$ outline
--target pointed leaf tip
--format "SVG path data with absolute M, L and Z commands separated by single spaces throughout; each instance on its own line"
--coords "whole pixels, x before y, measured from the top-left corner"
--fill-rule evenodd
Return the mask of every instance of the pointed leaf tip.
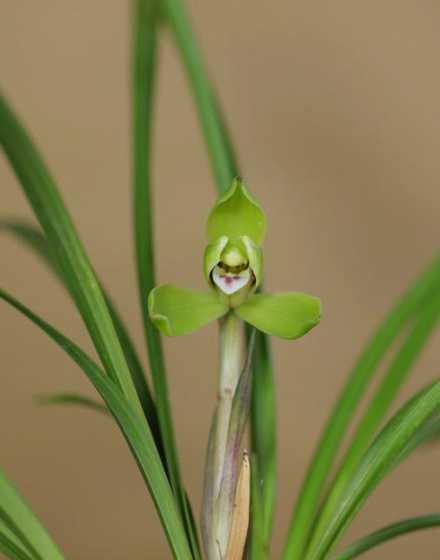
M 262 209 L 258 203 L 251 195 L 240 178 L 236 178 L 226 193 L 218 199 L 209 215 L 207 229 L 209 242 L 213 243 L 222 236 L 226 236 L 232 240 L 237 240 L 244 236 L 248 236 L 257 246 L 261 245 L 264 239 L 266 228 L 266 218 Z

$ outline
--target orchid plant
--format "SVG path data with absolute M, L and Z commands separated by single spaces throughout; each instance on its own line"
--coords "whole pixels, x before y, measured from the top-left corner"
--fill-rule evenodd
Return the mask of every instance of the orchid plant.
M 321 321 L 321 301 L 304 293 L 266 294 L 261 287 L 263 268 L 262 245 L 267 227 L 264 213 L 240 178 L 234 151 L 182 0 L 134 0 L 134 36 L 132 58 L 133 156 L 133 218 L 139 298 L 149 362 L 148 370 L 140 359 L 130 333 L 107 290 L 95 273 L 56 183 L 32 140 L 5 97 L 0 97 L 0 143 L 40 226 L 18 220 L 1 220 L 0 229 L 24 242 L 57 276 L 79 312 L 96 350 L 97 360 L 4 289 L 0 289 L 0 298 L 34 323 L 76 363 L 95 388 L 102 401 L 72 393 L 57 393 L 43 397 L 44 403 L 86 406 L 112 417 L 126 441 L 156 507 L 173 557 L 178 560 L 267 560 L 271 555 L 272 530 L 276 503 L 277 465 L 275 382 L 268 335 L 290 339 L 301 337 Z M 433 379 L 389 418 L 390 407 L 440 319 L 440 258 L 439 254 L 387 314 L 353 366 L 324 427 L 297 498 L 281 556 L 282 560 L 349 560 L 397 536 L 440 525 L 440 512 L 391 522 L 340 551 L 338 545 L 354 518 L 381 481 L 415 450 L 440 436 L 440 379 Z M 202 292 L 169 285 L 156 286 L 151 199 L 151 130 L 158 37 L 163 27 L 170 29 L 187 73 L 197 108 L 219 197 L 208 217 L 204 272 L 209 289 Z M 218 319 L 220 355 L 218 393 L 207 447 L 204 492 L 200 526 L 203 546 L 199 542 L 199 531 L 180 468 L 168 391 L 168 378 L 160 335 L 175 336 L 188 334 Z M 7 476 L 0 471 L 0 553 L 13 560 L 64 560 L 65 556 Z M 366 396 L 371 382 L 384 368 L 383 375 L 370 396 Z M 366 404 L 355 427 L 351 431 L 359 405 L 365 398 Z

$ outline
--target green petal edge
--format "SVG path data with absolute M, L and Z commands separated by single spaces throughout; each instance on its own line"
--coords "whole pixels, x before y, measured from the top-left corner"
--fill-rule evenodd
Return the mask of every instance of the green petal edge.
M 206 324 L 221 317 L 228 311 L 228 307 L 218 296 L 215 292 L 202 292 L 184 289 L 168 284 L 153 289 L 148 296 L 148 307 L 151 320 L 162 333 L 168 336 L 178 336 L 188 334 L 197 330 Z
M 301 337 L 319 323 L 321 316 L 321 303 L 318 298 L 302 293 L 292 293 L 288 292 L 275 294 L 257 294 L 252 296 L 241 305 L 235 309 L 237 315 L 261 331 L 280 338 L 295 339 Z
M 264 239 L 266 228 L 266 219 L 263 211 L 255 199 L 250 195 L 243 182 L 240 178 L 236 178 L 226 193 L 221 197 L 217 201 L 210 213 L 208 219 L 207 230 L 209 242 L 212 243 L 216 242 L 220 237 L 225 236 L 232 240 L 237 240 L 244 236 L 249 237 L 255 245 L 260 246 Z
M 222 236 L 214 242 L 209 244 L 206 248 L 204 254 L 204 272 L 206 280 L 210 283 L 210 275 L 212 270 L 219 262 L 223 251 L 228 243 L 228 239 L 226 236 Z
M 260 285 L 262 279 L 263 265 L 263 252 L 261 248 L 255 245 L 249 237 L 243 236 L 241 239 L 245 247 L 247 256 L 249 260 L 249 265 L 255 275 L 256 281 L 256 288 Z

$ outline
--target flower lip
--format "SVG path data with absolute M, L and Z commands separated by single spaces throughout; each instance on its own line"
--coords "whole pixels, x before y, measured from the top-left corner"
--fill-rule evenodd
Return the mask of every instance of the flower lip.
M 232 295 L 252 282 L 253 276 L 248 266 L 242 267 L 234 267 L 236 268 L 240 268 L 240 270 L 230 270 L 231 267 L 226 267 L 223 263 L 219 263 L 219 265 L 215 266 L 212 272 L 211 277 L 214 284 L 226 295 Z

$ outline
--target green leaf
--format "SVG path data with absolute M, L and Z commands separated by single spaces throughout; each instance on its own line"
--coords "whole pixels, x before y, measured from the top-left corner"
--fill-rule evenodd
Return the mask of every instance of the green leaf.
M 108 414 L 108 410 L 106 406 L 95 400 L 86 396 L 74 393 L 57 393 L 55 394 L 35 396 L 35 402 L 40 405 L 64 405 L 64 404 L 84 407 L 96 411 Z
M 141 362 L 127 328 L 115 305 L 106 291 L 101 287 L 114 325 L 137 392 L 145 415 L 155 437 L 156 443 L 161 450 L 162 446 L 158 425 L 156 409 Z M 68 289 L 68 284 L 65 280 L 61 271 L 58 267 L 46 238 L 39 228 L 24 221 L 11 220 L 0 220 L 0 229 L 12 234 L 27 247 L 33 250 L 55 275 L 62 284 Z
M 436 256 L 434 260 L 400 299 L 379 327 L 356 362 L 334 406 L 318 443 L 299 494 L 289 529 L 288 536 L 283 558 L 290 560 L 303 560 L 304 548 L 309 538 L 320 498 L 340 446 L 358 406 L 382 360 L 409 321 L 418 311 L 424 300 L 437 290 L 440 282 L 440 257 Z
M 5 536 L 0 529 L 0 553 L 4 554 L 6 558 L 13 560 L 34 560 L 27 552 L 18 546 L 12 541 Z
M 38 519 L 29 507 L 13 485 L 6 477 L 4 473 L 0 470 L 0 519 L 12 535 L 15 535 L 15 540 L 4 531 L 3 547 L 15 548 L 38 560 L 45 560 L 49 558 L 52 560 L 63 560 L 62 554 Z M 18 547 L 18 542 L 22 542 L 22 547 Z
M 7 557 L 13 560 L 33 560 L 36 558 L 21 540 L 13 530 L 9 527 L 0 519 L 0 553 L 3 553 Z
M 168 475 L 185 522 L 185 526 L 191 540 L 191 545 L 194 557 L 199 559 L 200 553 L 189 504 L 181 478 L 169 399 L 165 363 L 159 334 L 150 320 L 147 303 L 147 295 L 156 284 L 155 275 L 153 232 L 153 220 L 151 200 L 151 138 L 158 23 L 158 2 L 154 0 L 136 0 L 134 15 L 134 33 L 132 53 L 133 167 L 133 219 L 139 295 L 144 325 L 144 330 L 155 393 L 159 427 Z
M 202 541 L 206 558 L 209 558 L 210 545 L 211 541 L 211 529 L 213 526 L 213 514 L 216 497 L 215 484 L 215 447 L 217 430 L 218 404 L 211 422 L 209 433 L 207 450 L 205 460 L 203 496 L 202 499 L 201 524 Z
M 256 342 L 253 373 L 251 410 L 251 440 L 254 453 L 251 465 L 251 477 L 254 464 L 258 471 L 258 484 L 261 495 L 262 520 L 257 512 L 254 513 L 260 518 L 251 522 L 257 527 L 263 526 L 263 530 L 258 529 L 258 535 L 251 535 L 251 543 L 255 538 L 262 546 L 251 546 L 251 560 L 261 560 L 257 551 L 263 549 L 265 555 L 264 560 L 268 554 L 273 523 L 275 506 L 277 473 L 276 468 L 276 411 L 275 386 L 270 356 L 270 348 L 268 342 L 268 337 L 259 331 L 256 331 Z
M 440 411 L 427 419 L 425 423 L 415 432 L 400 455 L 401 456 L 396 457 L 396 464 L 398 464 L 407 458 L 415 450 L 426 444 L 436 444 L 438 439 L 440 436 Z
M 264 239 L 266 228 L 266 218 L 260 206 L 253 198 L 240 178 L 236 178 L 232 183 L 231 187 L 218 199 L 210 213 L 208 220 L 207 228 L 208 238 L 210 243 L 214 243 L 220 238 L 224 236 L 235 242 L 240 240 L 244 236 L 249 237 L 255 245 L 260 246 Z
M 203 60 L 183 2 L 182 0 L 161 0 L 161 6 L 167 22 L 170 26 L 189 79 L 206 144 L 213 172 L 219 192 L 223 192 L 230 186 L 232 179 L 238 175 L 236 159 L 227 128 L 222 119 L 218 103 L 203 64 Z
M 396 460 L 418 429 L 431 415 L 440 410 L 440 381 L 436 381 L 420 392 L 406 403 L 385 426 L 365 454 L 334 510 L 333 515 L 323 533 L 312 539 L 307 552 L 306 560 L 323 560 L 371 493 L 396 464 Z
M 262 499 L 262 485 L 258 467 L 258 462 L 255 454 L 251 460 L 251 505 L 250 512 L 251 516 L 250 520 L 249 545 L 249 557 L 253 560 L 267 560 L 268 556 L 268 552 L 266 548 L 264 515 Z
M 86 325 L 106 371 L 120 386 L 127 397 L 141 415 L 141 406 L 128 369 L 127 364 L 103 295 L 97 279 L 56 186 L 37 151 L 25 130 L 21 125 L 4 98 L 0 97 L 0 142 L 41 225 L 46 235 L 48 242 Z
M 143 477 L 149 488 L 163 525 L 174 556 L 177 560 L 188 560 L 192 558 L 179 510 L 178 510 L 159 455 L 150 430 L 146 421 L 120 391 L 115 382 L 105 375 L 95 362 L 88 357 L 78 346 L 3 290 L 0 290 L 0 297 L 27 317 L 45 332 L 77 363 L 95 387 L 119 426 L 131 450 Z M 56 556 L 44 556 L 44 560 L 50 558 L 56 560 Z
M 338 555 L 334 560 L 350 560 L 357 557 L 371 549 L 381 544 L 397 537 L 409 534 L 417 531 L 440 526 L 440 512 L 411 518 L 391 524 L 372 533 L 360 539 L 346 548 L 343 552 Z
M 413 364 L 425 346 L 440 318 L 440 293 L 426 302 L 414 326 L 392 361 L 384 377 L 370 401 L 351 440 L 351 443 L 340 464 L 335 479 L 332 483 L 318 519 L 315 523 L 314 535 L 320 533 L 333 515 L 333 509 L 343 492 L 348 480 L 350 480 L 362 455 L 373 437 L 377 428 L 387 412 L 404 382 Z
M 301 337 L 319 323 L 321 316 L 321 305 L 319 299 L 302 293 L 280 293 L 276 294 L 257 294 L 250 297 L 243 303 L 235 309 L 236 314 L 259 330 L 271 335 L 289 339 L 293 339 Z
M 210 322 L 223 316 L 228 310 L 227 304 L 219 298 L 215 292 L 202 292 L 184 289 L 168 284 L 153 289 L 150 293 L 148 299 L 150 318 L 160 331 L 168 336 L 177 336 L 191 333 Z
M 64 279 L 52 253 L 46 238 L 39 228 L 23 220 L 15 219 L 0 219 L 0 231 L 4 231 L 12 235 L 27 247 L 31 249 L 46 265 L 53 272 L 60 282 L 64 284 Z
M 131 337 L 125 324 L 117 309 L 108 295 L 104 292 L 109 311 L 126 360 L 133 383 L 140 400 L 143 411 L 154 437 L 157 446 L 162 456 L 164 452 L 163 449 L 164 443 L 159 428 L 159 424 L 157 408 L 152 396 L 145 372 Z
M 433 441 L 440 433 L 440 408 L 437 408 L 434 413 L 426 418 L 415 431 L 400 451 L 389 464 L 388 471 L 392 470 L 405 460 L 408 456 L 418 448 Z M 380 543 L 394 536 L 394 527 L 399 531 L 400 523 L 395 524 L 380 530 L 370 535 L 348 547 L 344 553 L 351 554 L 359 554 Z M 313 540 L 317 541 L 318 537 L 323 534 L 331 516 L 320 517 L 318 526 L 313 534 Z M 341 500 L 342 491 L 338 494 L 332 494 L 332 505 L 336 507 L 338 499 Z M 396 537 L 406 531 L 396 532 Z M 405 520 L 402 526 L 402 530 L 405 526 Z M 418 518 L 413 518 L 416 523 Z M 387 538 L 382 539 L 382 535 Z M 423 517 L 419 518 L 422 522 Z M 369 545 L 364 549 L 363 547 Z

